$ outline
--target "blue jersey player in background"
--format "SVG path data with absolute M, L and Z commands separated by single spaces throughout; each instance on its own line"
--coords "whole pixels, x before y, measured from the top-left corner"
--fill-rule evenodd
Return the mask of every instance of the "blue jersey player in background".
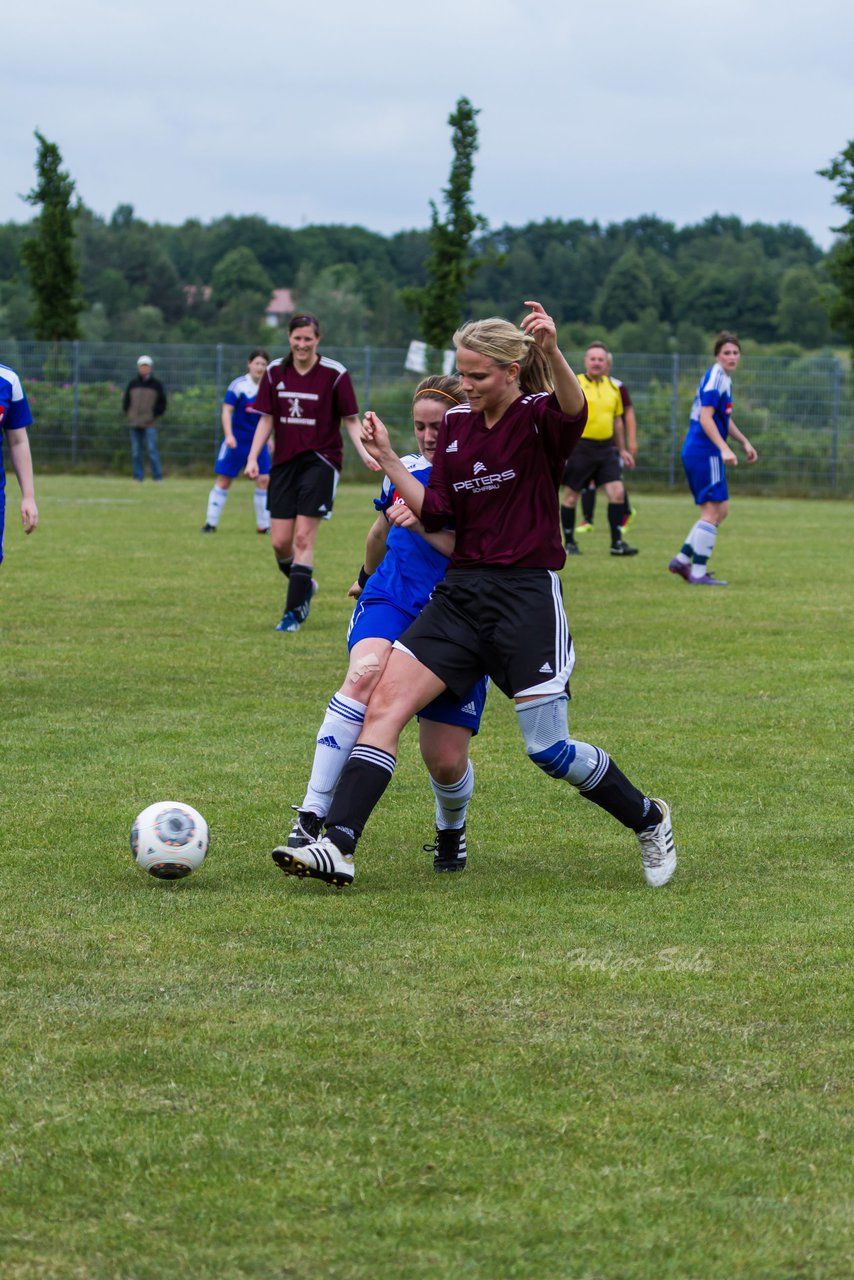
M 247 363 L 247 372 L 231 382 L 226 392 L 221 413 L 221 421 L 224 438 L 219 450 L 214 468 L 217 478 L 209 496 L 205 523 L 200 532 L 209 533 L 215 532 L 226 503 L 232 481 L 245 469 L 259 416 L 252 410 L 260 382 L 269 362 L 269 355 L 264 349 L 255 349 L 250 353 Z M 258 457 L 259 474 L 256 480 L 254 499 L 256 529 L 259 534 L 270 533 L 270 516 L 267 507 L 267 493 L 271 465 L 269 452 L 265 444 Z
M 349 594 L 359 599 L 348 631 L 349 667 L 344 683 L 330 701 L 318 734 L 310 782 L 286 845 L 274 851 L 273 858 L 284 869 L 293 851 L 318 838 L 338 779 L 361 732 L 369 700 L 384 669 L 395 640 L 421 612 L 437 582 L 444 577 L 455 537 L 450 531 L 429 535 L 389 524 L 385 511 L 401 501 L 386 477 L 376 507 L 381 511 L 368 535 L 365 563 Z M 447 691 L 420 712 L 420 746 L 436 798 L 436 840 L 424 849 L 434 853 L 433 867 L 438 872 L 463 870 L 466 862 L 465 818 L 473 787 L 473 769 L 467 754 L 471 736 L 478 731 L 488 683 L 483 679 L 460 701 Z M 427 486 L 439 429 L 446 409 L 464 401 L 457 379 L 437 375 L 424 378 L 416 390 L 413 405 L 414 430 L 420 452 L 403 458 L 409 472 Z
M 11 464 L 17 478 L 21 493 L 20 513 L 25 533 L 32 533 L 38 523 L 38 510 L 35 499 L 33 468 L 27 428 L 32 422 L 32 415 L 19 377 L 15 371 L 7 366 L 0 364 L 0 430 L 8 447 Z M 0 442 L 0 563 L 2 563 L 5 519 L 5 473 L 3 447 Z
M 728 442 L 731 437 L 743 447 L 747 464 L 757 462 L 757 452 L 732 419 L 732 374 L 738 366 L 741 354 L 740 344 L 735 334 L 723 331 L 716 340 L 714 348 L 715 362 L 702 376 L 692 408 L 690 425 L 681 453 L 682 462 L 695 502 L 699 507 L 699 518 L 692 527 L 681 549 L 668 565 L 669 571 L 683 577 L 690 585 L 725 586 L 726 582 L 713 576 L 708 567 L 715 544 L 718 527 L 727 515 L 729 505 L 726 466 L 737 466 L 737 458 Z

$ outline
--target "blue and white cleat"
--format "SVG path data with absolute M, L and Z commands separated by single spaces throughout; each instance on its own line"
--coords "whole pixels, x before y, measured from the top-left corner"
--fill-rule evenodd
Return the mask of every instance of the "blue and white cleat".
M 274 629 L 279 632 L 299 632 L 301 624 L 294 611 L 286 611 Z

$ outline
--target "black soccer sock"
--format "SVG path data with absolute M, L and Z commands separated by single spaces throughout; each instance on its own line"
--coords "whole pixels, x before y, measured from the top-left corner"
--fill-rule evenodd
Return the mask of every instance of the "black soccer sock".
M 286 606 L 286 611 L 297 613 L 309 598 L 311 594 L 312 566 L 294 563 L 290 570 Z
M 588 486 L 582 491 L 581 498 L 582 511 L 585 522 L 592 524 L 594 520 L 596 497 L 596 489 Z
M 623 520 L 627 519 L 631 513 L 632 509 L 627 489 L 624 491 L 624 497 L 622 519 Z
M 623 502 L 617 503 L 609 502 L 608 507 L 608 520 L 611 533 L 611 545 L 615 547 L 621 540 L 622 532 L 621 523 L 623 512 Z
M 325 821 L 326 833 L 342 852 L 352 854 L 370 816 L 390 782 L 396 763 L 394 756 L 376 747 L 356 743 L 337 783 L 331 807 Z
M 575 508 L 561 505 L 560 509 L 562 529 L 565 542 L 574 542 L 575 517 Z
M 288 578 L 290 577 L 291 570 L 293 563 L 293 556 L 290 556 L 284 559 L 277 559 L 277 564 L 280 571 Z
M 582 785 L 579 789 L 580 793 L 616 818 L 623 825 L 637 832 L 660 822 L 663 817 L 657 805 L 636 788 L 614 763 L 611 759 L 602 781 L 588 791 Z

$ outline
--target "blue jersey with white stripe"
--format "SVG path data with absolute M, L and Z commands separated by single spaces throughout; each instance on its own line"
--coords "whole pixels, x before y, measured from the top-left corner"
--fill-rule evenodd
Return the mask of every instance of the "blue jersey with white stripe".
M 32 422 L 32 417 L 26 397 L 18 375 L 14 370 L 0 363 L 0 427 L 3 431 L 16 430 L 28 427 Z M 5 470 L 2 446 L 0 444 L 0 490 L 5 489 Z
M 691 419 L 682 452 L 712 454 L 720 455 L 720 451 L 707 436 L 700 423 L 700 412 L 702 407 L 712 407 L 715 423 L 723 439 L 727 439 L 732 408 L 732 380 L 717 361 L 701 378 L 691 411 Z
M 367 603 L 371 599 L 386 599 L 415 617 L 425 605 L 438 581 L 444 578 L 449 559 L 431 546 L 420 534 L 392 525 L 388 533 L 386 553 L 378 568 L 372 573 L 359 601 Z M 404 455 L 401 461 L 413 477 L 426 487 L 432 466 L 420 453 Z M 391 506 L 403 501 L 390 481 L 384 477 L 380 498 L 373 500 L 378 511 L 386 512 Z
M 238 443 L 251 445 L 259 419 L 259 414 L 250 411 L 259 389 L 259 384 L 254 382 L 250 375 L 246 373 L 231 382 L 224 397 L 224 403 L 233 406 L 232 426 L 235 437 Z

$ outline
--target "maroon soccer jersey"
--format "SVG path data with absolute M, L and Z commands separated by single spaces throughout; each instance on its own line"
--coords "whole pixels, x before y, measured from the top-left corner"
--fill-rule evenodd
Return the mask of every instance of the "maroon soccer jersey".
M 611 380 L 616 386 L 619 389 L 624 409 L 632 408 L 632 400 L 628 389 L 624 383 L 619 379 L 612 376 Z
M 582 433 L 587 417 L 587 404 L 575 418 L 563 413 L 554 394 L 540 393 L 519 397 L 492 428 L 486 428 L 484 415 L 465 405 L 447 411 L 440 429 L 430 480 L 425 495 L 422 520 L 428 531 L 436 531 L 453 522 L 457 539 L 450 567 L 497 565 L 558 569 L 565 563 L 559 516 L 558 489 L 566 462 Z
M 317 452 L 339 472 L 343 466 L 343 451 L 341 433 L 341 418 L 358 414 L 358 406 L 349 374 L 343 365 L 322 355 L 307 374 L 301 375 L 291 362 L 280 359 L 269 364 L 260 383 L 253 407 L 256 413 L 272 415 L 274 435 L 273 465 L 279 465 L 306 451 Z

